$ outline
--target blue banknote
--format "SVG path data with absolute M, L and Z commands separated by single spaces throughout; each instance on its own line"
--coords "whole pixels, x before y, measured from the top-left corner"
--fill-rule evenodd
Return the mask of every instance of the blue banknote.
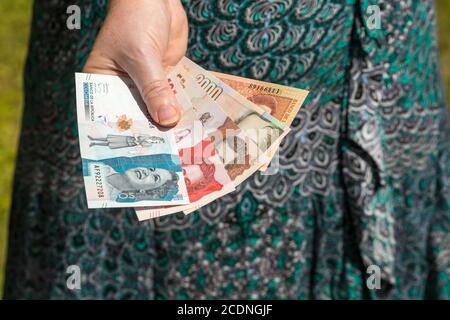
M 188 204 L 189 200 L 174 135 L 171 130 L 162 130 L 153 124 L 135 86 L 130 79 L 114 76 L 78 73 L 75 75 L 76 85 L 78 129 L 83 170 L 88 208 L 157 206 Z

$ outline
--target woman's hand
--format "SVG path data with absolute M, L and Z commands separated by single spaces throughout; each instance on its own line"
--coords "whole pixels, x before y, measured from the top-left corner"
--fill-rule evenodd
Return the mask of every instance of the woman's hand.
M 133 79 L 137 86 L 152 118 L 162 126 L 174 126 L 178 121 L 182 113 L 173 93 L 169 87 L 165 71 L 165 66 L 175 65 L 184 55 L 187 47 L 188 27 L 186 14 L 179 0 L 111 0 L 107 16 L 84 68 L 83 72 L 118 75 L 127 75 Z

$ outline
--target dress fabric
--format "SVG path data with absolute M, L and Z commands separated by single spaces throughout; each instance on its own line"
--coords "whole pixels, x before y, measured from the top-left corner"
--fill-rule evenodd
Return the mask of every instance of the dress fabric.
M 435 14 L 433 1 L 391 0 L 270 0 L 183 0 L 190 24 L 188 56 L 207 69 L 309 89 L 310 95 L 291 126 L 292 130 L 280 148 L 280 171 L 274 176 L 255 174 L 235 191 L 191 215 L 179 214 L 139 223 L 132 209 L 87 209 L 77 134 L 74 73 L 82 69 L 106 13 L 106 1 L 78 1 L 82 13 L 81 30 L 67 30 L 66 25 L 68 1 L 36 1 L 25 78 L 25 103 L 10 219 L 9 247 L 4 298 L 77 299 L 193 299 L 217 298 L 236 299 L 346 299 L 374 298 L 395 299 L 450 299 L 450 195 L 449 122 L 440 78 L 435 29 Z M 71 290 L 66 287 L 67 267 L 78 264 L 81 271 L 81 290 Z M 372 29 L 368 19 L 375 3 L 381 10 L 381 29 Z M 381 281 L 379 290 L 370 286 L 372 270 L 380 270 Z

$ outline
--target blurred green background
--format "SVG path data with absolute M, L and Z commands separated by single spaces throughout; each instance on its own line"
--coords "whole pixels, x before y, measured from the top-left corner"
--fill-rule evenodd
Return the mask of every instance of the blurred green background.
M 0 1 L 0 12 L 2 12 L 2 22 L 0 26 L 0 145 L 0 167 L 3 173 L 0 177 L 0 297 L 3 291 L 3 275 L 6 250 L 6 243 L 9 207 L 15 156 L 17 147 L 18 135 L 20 127 L 20 119 L 23 100 L 22 93 L 22 71 L 26 53 L 30 22 L 32 1 L 28 0 Z M 441 62 L 442 73 L 446 87 L 447 98 L 450 104 L 450 0 L 436 0 L 440 40 Z

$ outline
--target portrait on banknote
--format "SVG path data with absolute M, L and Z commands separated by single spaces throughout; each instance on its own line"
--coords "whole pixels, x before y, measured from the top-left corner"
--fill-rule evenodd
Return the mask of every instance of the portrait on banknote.
M 119 203 L 150 201 L 159 202 L 167 202 L 179 200 L 183 200 L 183 196 L 180 192 L 180 179 L 183 179 L 181 167 L 179 163 L 174 162 L 170 155 L 163 155 L 162 154 L 145 156 L 109 158 L 100 160 L 82 159 L 83 165 L 83 173 L 86 181 L 91 182 L 92 188 L 88 187 L 86 189 L 88 200 L 95 202 L 101 202 L 109 199 Z

